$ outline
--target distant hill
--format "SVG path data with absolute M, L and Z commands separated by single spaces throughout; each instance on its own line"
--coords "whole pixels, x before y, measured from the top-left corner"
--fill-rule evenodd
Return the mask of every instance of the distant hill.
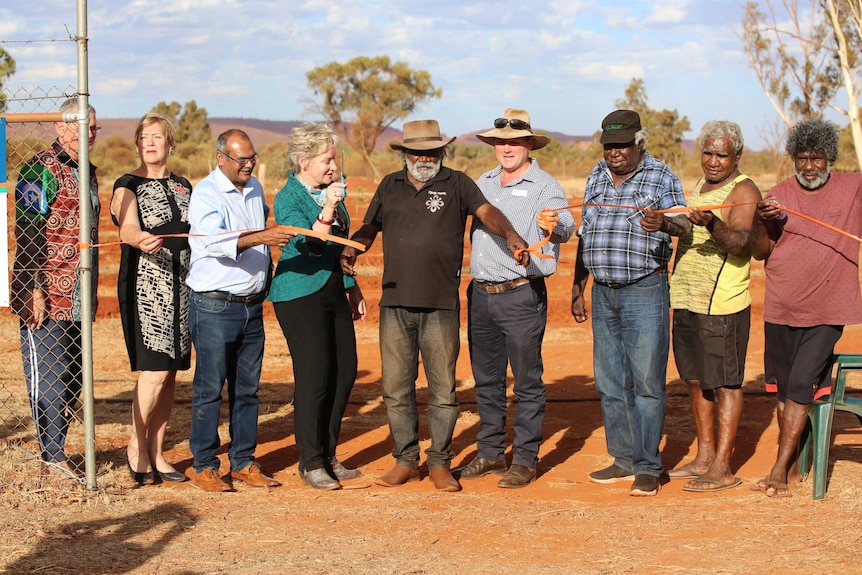
M 285 142 L 292 128 L 300 125 L 302 121 L 288 121 L 266 120 L 247 118 L 208 118 L 212 134 L 214 138 L 219 134 L 230 128 L 238 128 L 247 132 L 256 146 L 261 148 L 277 142 Z M 138 119 L 108 119 L 99 119 L 99 124 L 103 127 L 100 137 L 116 134 L 131 141 Z M 592 141 L 592 136 L 573 136 L 556 132 L 548 132 L 548 135 L 565 145 L 575 142 L 588 142 Z M 378 139 L 377 150 L 386 149 L 390 140 L 402 138 L 402 131 L 390 128 Z M 482 142 L 474 136 L 487 130 L 483 129 L 458 136 L 457 143 L 462 143 L 476 145 Z
M 254 143 L 258 147 L 263 147 L 276 142 L 285 141 L 291 129 L 303 123 L 299 121 L 278 121 L 243 118 L 208 118 L 209 124 L 214 138 L 226 130 L 232 128 L 238 128 L 247 132 Z M 102 129 L 100 137 L 117 134 L 124 138 L 132 139 L 138 119 L 107 119 L 98 119 Z

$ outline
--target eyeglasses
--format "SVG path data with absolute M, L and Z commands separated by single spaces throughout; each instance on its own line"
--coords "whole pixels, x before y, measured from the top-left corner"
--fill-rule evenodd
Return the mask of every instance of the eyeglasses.
M 240 166 L 244 166 L 248 164 L 256 164 L 259 159 L 259 154 L 255 153 L 252 157 L 248 158 L 234 158 L 224 152 L 218 152 L 227 158 L 235 162 Z
M 102 128 L 101 126 L 88 126 L 88 132 L 92 134 L 96 134 L 103 129 Z M 77 122 L 66 122 L 64 123 L 68 126 L 74 126 L 76 130 L 77 128 Z
M 531 130 L 531 127 L 529 123 L 519 119 L 498 118 L 494 120 L 494 127 L 498 129 L 504 128 L 508 125 L 517 130 Z

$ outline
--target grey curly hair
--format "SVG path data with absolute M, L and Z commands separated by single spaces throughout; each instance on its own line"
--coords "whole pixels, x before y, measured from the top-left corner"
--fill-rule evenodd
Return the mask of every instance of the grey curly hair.
M 790 129 L 786 142 L 785 151 L 789 157 L 794 158 L 799 152 L 816 152 L 823 153 L 830 165 L 838 159 L 838 130 L 834 123 L 822 120 L 807 120 L 797 124 Z
M 738 155 L 743 151 L 744 145 L 744 141 L 741 129 L 739 125 L 733 122 L 726 120 L 713 120 L 705 123 L 696 139 L 697 146 L 703 147 L 707 139 L 726 139 L 730 140 L 733 152 Z
M 300 170 L 299 158 L 312 158 L 326 151 L 329 146 L 336 147 L 340 144 L 340 139 L 328 125 L 312 122 L 304 122 L 300 127 L 293 128 L 287 142 L 287 160 L 289 169 L 297 174 Z

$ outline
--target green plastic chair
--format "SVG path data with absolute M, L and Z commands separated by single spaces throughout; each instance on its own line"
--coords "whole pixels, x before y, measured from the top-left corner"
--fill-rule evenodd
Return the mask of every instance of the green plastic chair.
M 830 391 L 827 387 L 824 393 L 818 392 L 808 411 L 810 427 L 801 448 L 798 463 L 803 478 L 807 477 L 809 470 L 809 460 L 813 451 L 813 461 L 811 468 L 813 475 L 813 499 L 820 500 L 825 498 L 828 463 L 828 458 L 830 447 L 834 411 L 844 411 L 854 413 L 862 424 L 862 398 L 845 397 L 846 380 L 849 370 L 862 370 L 862 354 L 837 354 L 833 356 L 833 364 L 838 366 L 834 383 Z

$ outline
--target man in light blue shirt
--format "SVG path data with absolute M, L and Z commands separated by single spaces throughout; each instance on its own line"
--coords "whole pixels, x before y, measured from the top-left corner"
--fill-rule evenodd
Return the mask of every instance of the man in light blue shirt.
M 232 484 L 225 481 L 218 471 L 220 462 L 216 455 L 220 445 L 218 430 L 222 388 L 227 380 L 231 413 L 229 458 L 232 480 L 239 480 L 256 487 L 277 487 L 279 482 L 263 474 L 253 458 L 257 443 L 258 391 L 264 345 L 262 304 L 266 296 L 270 274 L 270 246 L 284 247 L 295 234 L 278 227 L 266 228 L 269 211 L 260 182 L 251 174 L 259 158 L 247 134 L 239 130 L 228 130 L 218 137 L 216 148 L 218 167 L 194 188 L 189 205 L 191 259 L 187 283 L 191 289 L 189 326 L 196 353 L 196 367 L 193 382 L 192 419 L 189 446 L 194 458 L 191 482 L 207 491 L 233 491 Z
M 547 145 L 549 137 L 532 133 L 529 114 L 525 110 L 507 109 L 502 117 L 494 121 L 494 129 L 476 137 L 493 146 L 500 165 L 479 177 L 477 183 L 488 202 L 504 214 L 521 237 L 531 246 L 549 238 L 540 249 L 540 257 L 531 257 L 527 266 L 522 265 L 508 253 L 504 239 L 488 231 L 482 223 L 475 220 L 471 236 L 470 270 L 473 280 L 468 289 L 470 358 L 475 382 L 477 406 L 481 421 L 477 438 L 478 456 L 459 472 L 462 480 L 490 474 L 506 473 L 497 484 L 501 488 L 523 488 L 535 479 L 546 402 L 541 349 L 547 318 L 547 295 L 544 278 L 555 272 L 561 244 L 569 240 L 575 226 L 564 191 L 554 178 L 539 168 L 537 161 L 529 157 L 530 153 Z M 505 459 L 507 402 L 506 395 L 506 373 L 510 363 L 514 377 L 514 393 L 518 400 L 515 417 L 511 467 L 507 468 Z

